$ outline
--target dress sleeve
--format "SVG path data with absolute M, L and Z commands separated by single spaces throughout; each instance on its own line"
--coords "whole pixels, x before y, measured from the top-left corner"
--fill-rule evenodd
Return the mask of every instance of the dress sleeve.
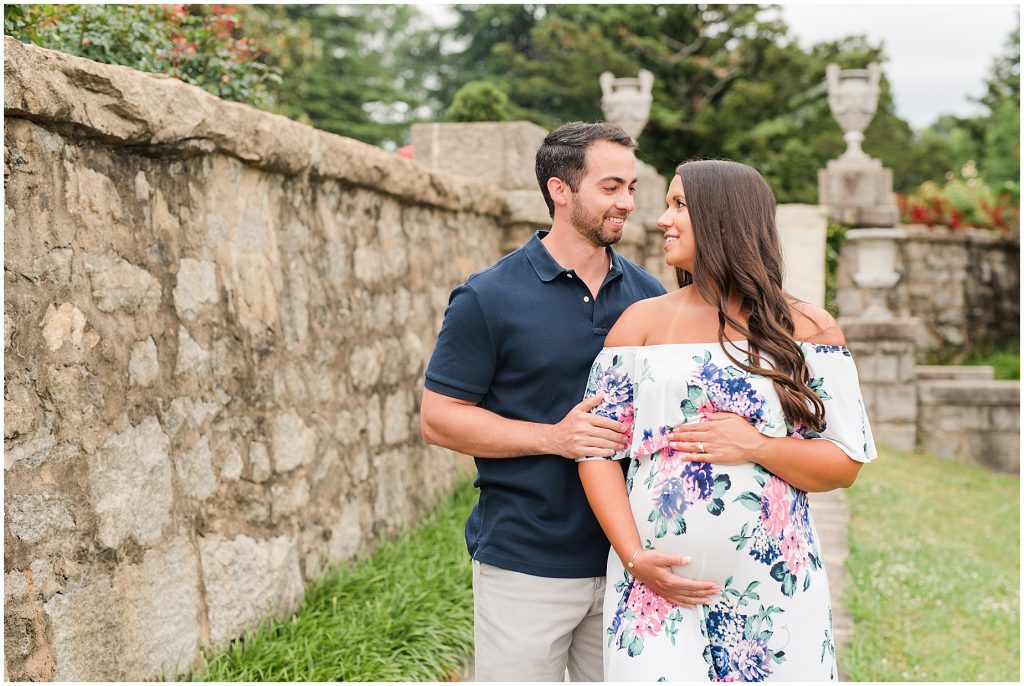
M 819 433 L 797 426 L 793 433 L 804 438 L 828 440 L 838 446 L 853 460 L 864 463 L 872 461 L 877 454 L 859 383 L 856 366 L 846 346 L 806 344 L 805 354 L 811 378 L 809 384 L 823 402 L 825 411 L 825 426 Z
M 611 418 L 624 424 L 626 428 L 626 441 L 631 447 L 633 438 L 635 385 L 634 378 L 635 350 L 621 347 L 603 348 L 593 363 L 584 395 L 584 399 L 594 396 L 599 392 L 604 393 L 602 403 L 591 412 L 595 414 Z M 631 448 L 625 448 L 608 457 L 588 457 L 578 458 L 577 462 L 581 461 L 606 459 L 613 460 L 625 459 L 631 457 Z

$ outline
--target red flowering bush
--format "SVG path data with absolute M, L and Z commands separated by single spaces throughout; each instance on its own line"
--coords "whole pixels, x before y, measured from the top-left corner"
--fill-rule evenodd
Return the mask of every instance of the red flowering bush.
M 274 101 L 270 85 L 280 81 L 280 69 L 272 64 L 267 52 L 247 37 L 233 6 L 225 5 L 4 5 L 5 33 L 21 40 L 104 63 L 125 65 L 139 70 L 167 74 L 198 86 L 222 98 L 268 108 Z
M 969 227 L 989 229 L 1007 232 L 1019 228 L 1020 209 L 1011 192 L 996 194 L 977 175 L 972 163 L 967 163 L 958 177 L 951 174 L 943 186 L 933 181 L 924 182 L 910 195 L 896 195 L 902 224 L 923 224 L 929 226 L 947 226 L 954 229 Z

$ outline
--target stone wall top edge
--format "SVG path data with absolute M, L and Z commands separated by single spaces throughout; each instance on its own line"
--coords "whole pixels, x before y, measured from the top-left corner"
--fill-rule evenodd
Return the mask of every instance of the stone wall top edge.
M 144 73 L 119 65 L 108 65 L 23 43 L 11 37 L 4 36 L 4 111 L 6 117 L 27 119 L 45 128 L 110 145 L 120 145 L 181 156 L 218 153 L 232 156 L 252 166 L 272 172 L 340 180 L 381 191 L 409 201 L 452 210 L 465 210 L 499 218 L 504 210 L 504 198 L 499 188 L 467 177 L 440 173 L 371 145 L 317 129 L 247 105 L 222 100 L 193 85 L 159 74 Z
M 918 396 L 921 404 L 932 405 L 965 404 L 971 406 L 1020 406 L 1020 382 L 1011 380 L 959 379 L 918 381 Z
M 931 227 L 924 225 L 900 225 L 906 231 L 907 239 L 918 241 L 924 240 L 936 242 L 957 243 L 972 243 L 1005 244 L 1019 247 L 1019 232 L 1007 235 L 990 230 L 971 227 L 956 229 L 940 226 Z

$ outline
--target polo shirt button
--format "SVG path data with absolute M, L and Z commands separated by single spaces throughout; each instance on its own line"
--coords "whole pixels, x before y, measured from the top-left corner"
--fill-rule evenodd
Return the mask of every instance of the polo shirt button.
M 590 301 L 590 300 L 589 296 L 584 296 L 583 300 L 585 303 L 589 303 Z
M 567 277 L 571 279 L 572 277 L 573 279 L 573 274 L 571 273 L 567 273 Z

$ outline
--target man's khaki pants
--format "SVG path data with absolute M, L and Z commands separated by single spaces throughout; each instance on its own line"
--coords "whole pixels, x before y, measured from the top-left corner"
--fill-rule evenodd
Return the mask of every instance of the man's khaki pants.
M 603 636 L 602 610 L 605 585 L 605 577 L 570 579 L 539 577 L 498 568 L 473 560 L 475 660 L 475 680 L 480 681 L 563 681 L 567 669 L 571 681 L 603 682 L 602 640 Z

